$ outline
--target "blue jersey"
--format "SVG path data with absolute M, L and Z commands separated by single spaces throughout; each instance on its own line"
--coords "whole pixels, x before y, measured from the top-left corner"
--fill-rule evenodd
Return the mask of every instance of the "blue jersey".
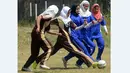
M 100 31 L 101 29 L 100 30 L 100 25 L 104 26 L 105 24 L 106 26 L 106 21 L 105 21 L 103 16 L 103 20 L 99 23 L 95 25 L 92 25 L 91 28 L 92 38 L 97 38 L 102 37 L 102 35 Z M 96 20 L 95 17 L 94 19 Z
M 73 22 L 77 25 L 77 27 L 83 24 L 84 20 L 78 15 L 79 16 L 75 16 L 72 14 L 71 13 L 70 17 Z M 78 38 L 83 37 L 81 35 L 81 31 L 79 30 L 71 29 L 71 35 L 75 37 L 80 37 Z
M 91 37 L 91 27 L 87 28 L 83 28 L 81 31 L 82 35 L 87 35 L 90 39 Z M 90 16 L 86 17 L 82 17 L 82 19 L 86 19 L 87 21 L 87 23 L 89 23 L 93 21 L 94 20 L 96 20 L 92 17 L 94 16 Z

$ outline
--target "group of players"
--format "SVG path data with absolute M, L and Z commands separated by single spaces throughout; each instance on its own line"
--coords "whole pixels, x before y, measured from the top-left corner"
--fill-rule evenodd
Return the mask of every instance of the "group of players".
M 42 13 L 37 17 L 34 28 L 33 29 L 31 35 L 31 55 L 26 62 L 22 68 L 22 71 L 31 71 L 29 68 L 29 67 L 33 62 L 33 68 L 36 68 L 38 64 L 40 64 L 40 68 L 50 69 L 51 68 L 47 66 L 46 63 L 50 56 L 54 55 L 58 50 L 62 48 L 66 49 L 69 53 L 64 57 L 62 58 L 63 62 L 65 68 L 67 68 L 67 61 L 73 57 L 76 56 L 78 59 L 75 64 L 78 68 L 82 68 L 82 64 L 84 63 L 89 67 L 93 66 L 91 67 L 95 68 L 96 66 L 98 61 L 101 60 L 101 57 L 104 50 L 105 44 L 101 31 L 100 25 L 102 25 L 104 29 L 106 34 L 108 34 L 108 31 L 106 26 L 106 22 L 100 10 L 101 10 L 99 4 L 95 3 L 97 4 L 92 5 L 91 9 L 91 13 L 89 9 L 90 8 L 90 4 L 88 1 L 84 0 L 78 5 L 72 5 L 72 7 L 64 6 L 61 11 L 59 16 L 57 17 L 55 17 L 59 10 L 57 6 L 55 5 L 51 5 Z M 58 35 L 58 37 L 54 46 L 51 43 L 46 37 L 45 33 L 49 33 L 54 35 Z M 93 40 L 97 40 L 96 41 L 98 47 L 98 51 L 96 59 L 95 60 L 92 56 L 95 51 L 96 46 Z M 59 28 L 59 32 L 55 32 L 50 30 L 51 25 L 55 25 Z M 44 52 L 44 53 L 39 56 L 39 53 L 41 47 Z M 65 27 L 60 27 L 63 25 Z

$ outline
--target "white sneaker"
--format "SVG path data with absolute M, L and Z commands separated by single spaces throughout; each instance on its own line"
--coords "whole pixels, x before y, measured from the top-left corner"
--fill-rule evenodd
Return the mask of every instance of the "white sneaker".
M 50 69 L 51 68 L 45 65 L 40 65 L 40 68 L 46 69 Z
M 67 68 L 67 62 L 64 58 L 64 56 L 62 59 L 64 67 Z

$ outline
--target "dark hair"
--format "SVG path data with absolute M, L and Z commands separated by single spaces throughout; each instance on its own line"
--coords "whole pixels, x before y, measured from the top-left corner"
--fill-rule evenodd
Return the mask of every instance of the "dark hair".
M 75 16 L 79 15 L 76 13 L 76 11 L 77 6 L 80 6 L 78 5 L 72 5 L 71 10 L 71 14 L 73 14 Z

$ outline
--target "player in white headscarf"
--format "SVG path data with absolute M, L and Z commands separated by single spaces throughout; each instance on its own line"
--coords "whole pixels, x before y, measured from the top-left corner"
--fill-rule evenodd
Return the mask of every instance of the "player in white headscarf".
M 47 9 L 37 17 L 36 22 L 31 34 L 31 40 L 32 38 L 31 45 L 31 55 L 28 59 L 25 64 L 22 68 L 22 71 L 31 71 L 29 68 L 30 65 L 35 61 L 39 54 L 40 48 L 41 47 L 43 51 L 44 49 L 44 53 L 46 53 L 44 58 L 42 58 L 42 60 L 40 62 L 40 66 L 41 68 L 45 68 L 50 69 L 47 65 L 46 67 L 46 62 L 49 58 L 52 50 L 51 48 L 52 48 L 51 44 L 47 39 L 45 36 L 45 32 L 52 33 L 50 34 L 60 35 L 60 33 L 51 32 L 49 31 L 50 29 L 50 23 L 51 19 L 55 17 L 55 16 L 58 12 L 59 9 L 58 8 L 56 5 L 51 5 L 47 8 L 49 9 Z
M 71 33 L 70 28 L 70 27 L 75 29 L 76 30 L 83 29 L 81 28 L 85 27 L 86 24 L 84 24 L 80 26 L 77 27 L 75 23 L 74 24 L 70 17 L 70 13 L 71 11 L 69 7 L 68 6 L 64 6 L 61 11 L 60 16 L 60 17 L 64 23 L 65 27 L 65 30 L 70 33 Z M 66 29 L 67 28 L 69 29 Z
M 80 15 L 84 17 L 87 17 L 91 15 L 91 12 L 89 10 L 90 5 L 88 1 L 85 0 L 81 2 L 80 7 Z

